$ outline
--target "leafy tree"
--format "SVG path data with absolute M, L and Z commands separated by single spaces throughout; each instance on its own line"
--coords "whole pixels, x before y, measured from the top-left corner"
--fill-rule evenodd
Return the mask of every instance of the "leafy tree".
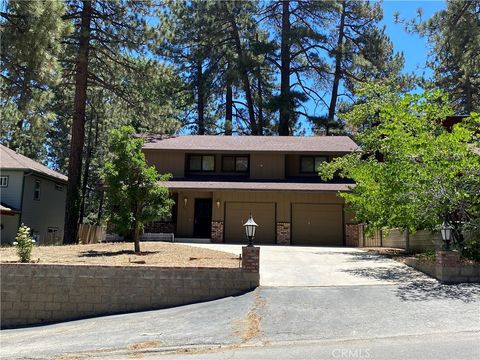
M 104 178 L 106 189 L 107 205 L 111 221 L 120 233 L 133 240 L 136 254 L 141 251 L 139 241 L 144 224 L 161 216 L 169 215 L 174 201 L 169 196 L 169 192 L 167 188 L 159 186 L 158 182 L 168 180 L 170 175 L 159 175 L 154 167 L 148 167 L 142 150 L 144 139 L 135 136 L 135 129 L 130 126 L 125 126 L 119 129 L 112 130 L 110 134 L 111 139 L 109 148 L 111 156 L 104 164 Z
M 130 107 L 129 113 L 136 111 L 143 117 L 145 113 L 159 109 L 147 101 L 153 97 L 148 93 L 149 87 L 141 83 L 143 74 L 150 74 L 149 66 L 157 67 L 158 63 L 141 60 L 147 56 L 148 50 L 154 41 L 153 29 L 148 25 L 147 18 L 153 13 L 153 1 L 140 1 L 125 0 L 113 1 L 68 0 L 67 5 L 67 13 L 64 17 L 73 23 L 74 30 L 71 36 L 65 40 L 67 44 L 66 59 L 63 60 L 65 81 L 70 84 L 74 84 L 72 120 L 70 127 L 71 131 L 70 152 L 68 163 L 67 203 L 65 220 L 64 243 L 75 243 L 77 238 L 77 227 L 82 200 L 81 185 L 85 139 L 85 127 L 88 111 L 89 99 L 92 95 L 92 90 L 103 89 L 107 102 L 116 104 L 116 111 Z
M 341 194 L 351 206 L 359 221 L 365 222 L 374 228 L 389 227 L 398 227 L 415 231 L 421 229 L 433 229 L 440 224 L 445 216 L 462 220 L 478 217 L 479 198 L 475 192 L 479 185 L 480 157 L 474 145 L 478 143 L 478 135 L 479 115 L 474 113 L 463 123 L 455 126 L 451 132 L 442 126 L 442 120 L 453 112 L 448 104 L 446 95 L 438 92 L 413 95 L 392 94 L 386 86 L 370 85 L 364 90 L 372 92 L 373 88 L 386 94 L 386 98 L 381 107 L 374 106 L 370 108 L 363 106 L 346 115 L 346 122 L 369 123 L 374 118 L 375 126 L 366 127 L 358 135 L 358 140 L 362 147 L 362 153 L 355 153 L 337 159 L 321 168 L 321 176 L 325 179 L 332 178 L 335 174 L 355 180 L 356 185 L 352 192 Z

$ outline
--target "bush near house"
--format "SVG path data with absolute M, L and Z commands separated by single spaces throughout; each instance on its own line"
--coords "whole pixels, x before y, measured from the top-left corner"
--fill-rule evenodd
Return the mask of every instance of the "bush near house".
M 30 228 L 22 224 L 19 228 L 17 233 L 16 240 L 12 245 L 15 245 L 17 250 L 17 254 L 20 258 L 20 262 L 25 263 L 30 262 L 32 249 L 35 242 L 32 238 Z

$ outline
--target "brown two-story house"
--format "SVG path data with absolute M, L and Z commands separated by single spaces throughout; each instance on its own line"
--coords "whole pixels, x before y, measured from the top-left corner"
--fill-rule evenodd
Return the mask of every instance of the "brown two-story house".
M 258 226 L 255 242 L 262 244 L 318 245 L 345 246 L 345 229 L 352 216 L 345 210 L 344 201 L 337 193 L 350 190 L 353 184 L 343 180 L 322 182 L 315 170 L 321 162 L 355 151 L 359 148 L 350 138 L 341 136 L 298 137 L 222 136 L 178 136 L 169 138 L 149 137 L 143 149 L 148 163 L 155 166 L 160 173 L 172 173 L 172 179 L 164 184 L 170 189 L 175 202 L 171 218 L 157 223 L 157 231 L 168 225 L 178 238 L 209 238 L 213 242 L 241 242 L 245 240 L 243 224 L 251 213 Z M 155 224 L 148 231 L 155 231 Z

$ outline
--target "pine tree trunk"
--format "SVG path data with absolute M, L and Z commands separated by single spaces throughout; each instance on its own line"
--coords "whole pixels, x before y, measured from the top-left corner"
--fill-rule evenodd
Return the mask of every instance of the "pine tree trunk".
M 82 182 L 82 193 L 80 212 L 79 219 L 79 223 L 82 224 L 85 213 L 85 202 L 87 191 L 89 172 L 90 163 L 92 152 L 92 135 L 93 117 L 90 122 L 88 133 L 88 139 L 86 157 L 84 166 L 84 170 Z
M 227 136 L 231 136 L 232 134 L 233 122 L 233 101 L 232 86 L 230 82 L 228 82 L 226 86 L 226 105 L 225 126 L 225 135 Z
M 24 123 L 23 115 L 25 111 L 28 101 L 28 97 L 30 97 L 30 90 L 28 86 L 30 79 L 29 73 L 26 74 L 22 85 L 22 89 L 18 103 L 18 110 L 22 117 L 17 123 L 15 131 L 13 132 L 11 140 L 9 146 L 12 150 L 17 151 L 20 146 L 20 142 L 19 138 L 21 137 L 23 129 Z
M 472 111 L 473 106 L 472 103 L 472 88 L 469 76 L 471 75 L 469 74 L 467 74 L 467 78 L 465 86 L 465 92 L 466 98 L 464 111 L 465 111 L 464 115 L 469 115 Z
M 338 95 L 338 91 L 342 68 L 341 70 L 341 65 L 343 54 L 343 41 L 344 37 L 345 15 L 345 0 L 342 3 L 342 10 L 339 27 L 338 34 L 337 46 L 335 58 L 335 66 L 334 77 L 330 102 L 328 116 L 328 121 L 333 121 L 336 111 L 336 107 Z M 328 126 L 327 129 L 327 135 L 329 135 L 328 132 Z
M 290 135 L 290 62 L 291 58 L 290 49 L 290 8 L 289 10 L 290 1 L 282 1 L 282 18 L 281 41 L 281 78 L 280 95 L 281 101 L 279 115 L 279 124 L 278 131 L 280 136 L 286 136 Z
M 255 116 L 253 100 L 248 72 L 246 68 L 242 63 L 243 57 L 243 51 L 242 47 L 239 33 L 238 28 L 235 17 L 233 13 L 229 13 L 230 23 L 232 31 L 232 35 L 234 39 L 238 60 L 238 64 L 243 84 L 243 88 L 245 95 L 249 117 L 250 126 L 252 135 L 258 135 L 258 128 L 256 123 Z
M 196 68 L 197 76 L 196 82 L 197 92 L 197 113 L 198 117 L 197 122 L 198 129 L 197 132 L 198 135 L 205 135 L 205 127 L 204 110 L 205 106 L 203 76 L 202 60 L 198 60 L 196 65 L 197 69 Z
M 264 129 L 265 123 L 264 125 L 263 108 L 263 97 L 262 82 L 261 69 L 260 64 L 258 64 L 256 70 L 257 85 L 258 93 L 258 105 L 257 103 L 258 109 L 258 135 L 263 136 L 264 134 Z M 259 43 L 258 34 L 256 34 L 256 42 Z
M 103 210 L 104 196 L 105 194 L 103 189 L 101 189 L 100 192 L 100 197 L 98 210 L 97 217 L 97 225 L 101 225 L 102 215 L 103 217 Z
M 258 86 L 258 135 L 263 136 L 264 134 L 264 128 L 263 107 L 263 99 L 262 84 L 260 70 L 260 66 L 258 66 L 257 75 L 257 79 L 258 83 L 257 88 Z
M 67 187 L 64 235 L 63 244 L 73 244 L 77 242 L 79 213 L 81 200 L 80 193 L 82 161 L 82 155 L 85 138 L 85 116 L 87 96 L 87 87 L 90 33 L 91 31 L 90 26 L 92 11 L 92 5 L 90 0 L 84 0 L 81 16 L 81 25 L 79 33 L 79 44 L 76 67 L 75 82 L 74 109 L 72 127 L 72 135 L 68 171 L 68 183 Z

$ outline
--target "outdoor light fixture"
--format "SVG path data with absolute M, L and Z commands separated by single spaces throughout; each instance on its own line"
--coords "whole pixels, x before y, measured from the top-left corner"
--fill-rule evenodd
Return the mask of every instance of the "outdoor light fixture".
M 252 215 L 250 213 L 250 216 L 247 222 L 244 224 L 243 225 L 245 229 L 246 235 L 249 241 L 248 245 L 249 247 L 253 247 L 253 240 L 255 235 L 256 227 L 258 226 L 253 219 Z
M 445 250 L 449 250 L 449 245 L 451 240 L 453 227 L 445 220 L 444 221 L 441 227 L 441 234 L 442 238 L 445 243 Z
M 184 206 L 187 207 L 188 202 L 188 198 L 186 197 L 183 198 L 184 204 Z
M 220 205 L 221 203 L 219 199 L 218 198 L 216 202 L 217 208 L 220 208 Z

